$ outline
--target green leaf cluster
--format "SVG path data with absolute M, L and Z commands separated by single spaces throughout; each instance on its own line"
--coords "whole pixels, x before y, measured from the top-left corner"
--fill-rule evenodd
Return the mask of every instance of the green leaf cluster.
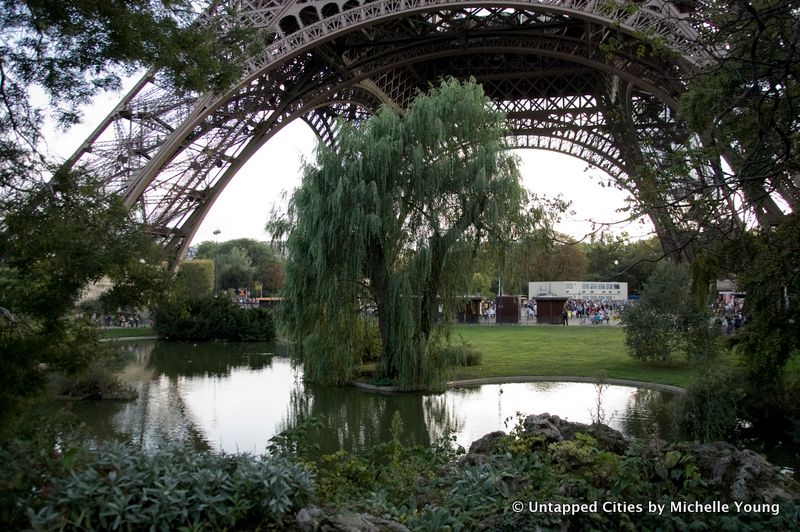
M 227 89 L 241 77 L 245 59 L 258 51 L 265 41 L 259 32 L 241 26 L 231 8 L 215 7 L 215 23 L 198 23 L 199 15 L 213 3 L 181 0 L 1 0 L 0 5 L 0 174 L 0 189 L 28 188 L 31 183 L 39 182 L 48 168 L 47 156 L 43 149 L 41 129 L 45 117 L 52 117 L 60 126 L 67 127 L 81 121 L 80 106 L 87 104 L 101 90 L 119 90 L 122 76 L 131 75 L 138 70 L 154 67 L 154 76 L 159 84 L 170 86 L 179 92 Z M 32 93 L 41 93 L 47 103 L 38 103 Z M 215 26 L 224 20 L 224 30 Z
M 245 309 L 240 307 L 228 297 L 205 296 L 187 299 L 176 297 L 163 300 L 156 305 L 153 312 L 154 330 L 162 338 L 173 340 L 189 340 L 196 341 L 219 340 L 244 341 L 269 341 L 275 338 L 275 326 L 271 310 L 259 308 Z
M 703 361 L 715 357 L 717 350 L 717 338 L 720 332 L 714 325 L 709 311 L 694 298 L 691 291 L 692 282 L 688 267 L 663 260 L 644 285 L 639 302 L 623 309 L 621 316 L 629 349 L 632 356 L 637 359 L 663 362 L 670 362 L 675 353 L 684 352 L 690 361 Z
M 67 473 L 50 479 L 46 492 L 39 492 L 38 507 L 30 507 L 28 511 L 31 526 L 37 530 L 94 529 L 215 529 L 273 527 L 281 525 L 287 516 L 301 507 L 311 497 L 312 479 L 307 469 L 283 458 L 260 456 L 202 453 L 180 448 L 159 449 L 151 454 L 125 444 L 106 444 L 94 450 L 68 449 L 66 453 L 78 453 Z
M 115 286 L 103 299 L 111 310 L 144 306 L 164 294 L 169 275 L 161 268 L 161 252 L 117 198 L 105 196 L 99 182 L 84 174 L 60 175 L 58 180 L 24 194 L 0 197 L 0 306 L 4 309 L 0 318 L 0 359 L 4 368 L 0 390 L 0 417 L 5 423 L 13 414 L 20 399 L 37 395 L 47 374 L 54 371 L 74 375 L 91 363 L 102 366 L 98 359 L 109 354 L 109 349 L 101 348 L 94 327 L 70 315 L 81 293 L 88 284 L 107 276 Z

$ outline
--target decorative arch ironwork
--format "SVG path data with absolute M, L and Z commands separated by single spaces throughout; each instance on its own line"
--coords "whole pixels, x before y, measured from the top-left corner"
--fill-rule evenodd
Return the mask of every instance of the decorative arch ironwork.
M 245 162 L 284 125 L 298 118 L 305 120 L 325 143 L 335 143 L 337 119 L 360 120 L 384 104 L 402 111 L 418 91 L 440 76 L 475 77 L 507 117 L 512 141 L 518 146 L 559 151 L 581 158 L 624 182 L 632 164 L 609 126 L 608 106 L 600 105 L 620 96 L 615 86 L 629 85 L 630 121 L 634 130 L 669 126 L 672 114 L 655 127 L 636 109 L 653 102 L 669 110 L 682 92 L 681 73 L 704 61 L 686 10 L 674 2 L 648 0 L 637 3 L 591 0 L 464 1 L 460 0 L 240 0 L 219 3 L 203 17 L 203 22 L 223 30 L 231 24 L 267 30 L 271 35 L 261 54 L 248 60 L 242 82 L 223 94 L 179 94 L 163 83 L 155 69 L 143 77 L 77 151 L 67 164 L 79 165 L 103 178 L 109 191 L 122 195 L 176 258 L 182 256 L 214 200 Z

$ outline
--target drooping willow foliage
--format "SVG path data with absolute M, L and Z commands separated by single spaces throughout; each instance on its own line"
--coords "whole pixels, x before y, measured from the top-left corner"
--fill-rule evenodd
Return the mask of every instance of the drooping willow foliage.
M 379 379 L 406 389 L 437 384 L 444 364 L 435 348 L 443 337 L 442 316 L 446 322 L 473 273 L 472 257 L 479 246 L 488 242 L 499 247 L 548 225 L 543 210 L 529 205 L 528 196 L 520 184 L 516 160 L 507 148 L 502 115 L 490 109 L 482 88 L 473 81 L 463 83 L 451 79 L 417 97 L 404 116 L 386 107 L 357 128 L 344 124 L 335 150 L 319 145 L 315 163 L 306 166 L 302 184 L 292 197 L 287 216 L 270 224 L 274 235 L 285 236 L 288 253 L 282 315 L 297 363 L 302 363 L 307 380 L 337 384 L 351 379 L 364 336 L 365 320 L 376 319 L 363 309 L 371 309 L 377 319 L 382 349 L 379 364 Z

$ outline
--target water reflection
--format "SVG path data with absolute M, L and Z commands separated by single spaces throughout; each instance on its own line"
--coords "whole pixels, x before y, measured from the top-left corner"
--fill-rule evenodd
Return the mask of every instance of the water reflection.
M 521 383 L 455 388 L 443 394 L 380 394 L 347 387 L 328 387 L 303 383 L 299 372 L 291 365 L 281 344 L 167 343 L 140 341 L 123 344 L 127 353 L 120 374 L 122 379 L 139 392 L 139 399 L 132 402 L 87 401 L 72 405 L 72 410 L 84 420 L 89 431 L 102 438 L 129 439 L 147 448 L 169 442 L 187 443 L 195 448 L 263 453 L 271 437 L 281 431 L 296 427 L 311 415 L 321 420 L 308 436 L 310 445 L 317 445 L 322 453 L 370 448 L 392 439 L 392 420 L 397 413 L 403 424 L 402 443 L 427 445 L 447 431 L 455 432 L 458 443 L 465 446 L 490 431 L 512 429 L 518 411 L 524 414 L 548 412 L 573 421 L 590 422 L 600 417 L 613 427 L 635 436 L 656 432 L 663 436 L 669 432 L 668 422 L 661 417 L 671 396 L 657 392 L 619 386 L 598 387 L 584 383 Z
M 656 404 L 663 405 L 672 400 L 674 396 L 656 391 L 623 386 L 599 386 L 587 383 L 543 382 L 515 383 L 456 388 L 448 392 L 453 409 L 458 412 L 468 412 L 469 416 L 464 416 L 464 426 L 457 431 L 457 441 L 465 446 L 491 430 L 511 430 L 522 417 L 529 414 L 549 413 L 574 422 L 589 423 L 600 421 L 628 435 L 644 437 L 657 433 L 665 437 L 673 433 L 670 429 L 668 416 L 654 416 L 650 409 Z M 662 408 L 661 413 L 666 415 L 666 408 Z
M 294 427 L 311 416 L 319 420 L 311 435 L 323 453 L 329 453 L 340 449 L 355 450 L 369 449 L 380 443 L 393 440 L 392 422 L 396 415 L 402 421 L 401 443 L 427 445 L 447 432 L 456 430 L 462 423 L 450 408 L 445 395 L 419 394 L 387 394 L 373 393 L 346 387 L 332 387 L 307 384 L 295 389 L 291 395 L 289 405 L 289 414 L 282 426 L 282 430 Z

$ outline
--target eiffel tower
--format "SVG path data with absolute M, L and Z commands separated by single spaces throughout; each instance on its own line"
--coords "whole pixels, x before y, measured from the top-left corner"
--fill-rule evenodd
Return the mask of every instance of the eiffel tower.
M 338 119 L 363 120 L 384 104 L 402 112 L 417 93 L 443 77 L 476 78 L 497 107 L 505 112 L 513 146 L 549 150 L 571 155 L 607 172 L 619 185 L 637 196 L 656 191 L 656 182 L 637 171 L 659 145 L 686 141 L 687 135 L 674 116 L 686 76 L 706 60 L 691 21 L 691 1 L 644 0 L 635 3 L 616 0 L 239 0 L 219 2 L 202 20 L 221 31 L 233 24 L 264 32 L 268 41 L 258 56 L 247 59 L 242 80 L 225 93 L 181 94 L 171 89 L 155 69 L 146 73 L 68 161 L 104 178 L 107 190 L 122 196 L 176 260 L 182 258 L 211 205 L 245 162 L 284 126 L 297 118 L 307 122 L 323 142 L 335 145 Z M 665 209 L 652 208 L 648 213 L 665 249 L 678 244 L 673 221 Z

